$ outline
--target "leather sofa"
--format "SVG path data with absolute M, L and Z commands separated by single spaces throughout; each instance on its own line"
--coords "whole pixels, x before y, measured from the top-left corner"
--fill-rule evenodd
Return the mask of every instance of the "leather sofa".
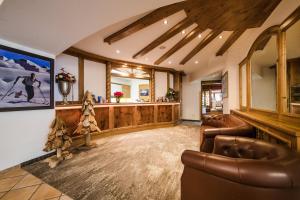
M 221 135 L 240 136 L 254 138 L 256 137 L 256 133 L 255 128 L 245 122 L 237 117 L 236 117 L 232 115 L 213 115 L 215 116 L 210 116 L 203 118 L 202 128 L 200 130 L 200 139 L 201 143 L 200 147 L 200 151 L 210 153 L 212 152 L 214 144 L 214 139 L 217 135 Z
M 181 199 L 184 200 L 254 200 L 300 200 L 300 158 L 299 154 L 281 146 L 250 138 L 230 136 L 217 136 L 215 139 L 215 145 L 212 153 L 199 152 L 195 151 L 187 150 L 182 154 L 182 161 L 184 165 L 184 170 L 181 179 Z

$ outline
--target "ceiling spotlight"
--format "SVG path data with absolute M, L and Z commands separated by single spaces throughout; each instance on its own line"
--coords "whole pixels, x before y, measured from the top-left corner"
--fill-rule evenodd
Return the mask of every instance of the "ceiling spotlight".
M 185 34 L 185 30 L 182 30 L 181 34 L 182 32 L 183 36 Z
M 219 37 L 219 39 L 222 39 L 223 38 L 221 34 Z
M 199 33 L 198 38 L 201 38 L 203 36 L 200 34 Z
M 172 64 L 172 61 L 168 61 L 168 64 Z
M 165 18 L 163 22 L 166 26 L 168 23 L 167 18 L 166 20 Z
M 195 63 L 196 64 L 198 64 L 200 62 L 196 60 Z
M 120 50 L 117 49 L 116 52 L 118 54 L 120 54 Z

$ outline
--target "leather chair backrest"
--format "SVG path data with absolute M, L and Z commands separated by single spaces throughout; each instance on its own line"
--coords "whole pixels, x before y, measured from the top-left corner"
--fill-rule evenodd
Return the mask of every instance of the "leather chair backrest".
M 217 136 L 215 139 L 214 147 L 213 152 L 215 154 L 222 155 L 227 157 L 238 158 L 252 159 L 259 160 L 265 160 L 278 159 L 286 155 L 286 149 L 280 146 L 253 139 L 238 137 L 239 138 L 222 136 Z M 218 140 L 218 138 L 222 138 L 222 140 Z

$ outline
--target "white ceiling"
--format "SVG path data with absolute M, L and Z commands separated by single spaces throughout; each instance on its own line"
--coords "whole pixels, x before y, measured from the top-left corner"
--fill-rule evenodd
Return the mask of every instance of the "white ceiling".
M 185 17 L 185 12 L 180 12 L 168 17 L 168 25 L 164 25 L 162 21 L 156 23 L 128 37 L 110 45 L 102 42 L 104 38 L 153 10 L 159 7 L 180 1 L 178 0 L 148 0 L 146 1 L 134 0 L 52 0 L 5 0 L 0 7 L 0 38 L 41 50 L 57 55 L 71 46 L 77 47 L 90 52 L 109 57 L 148 64 L 153 64 L 155 60 L 170 48 L 184 36 L 181 33 L 162 44 L 166 49 L 162 50 L 157 48 L 139 59 L 132 59 L 133 55 L 178 22 Z M 280 24 L 294 9 L 300 5 L 300 0 L 282 0 L 278 6 L 264 24 L 260 28 L 250 29 L 243 34 L 223 56 L 216 57 L 215 54 L 229 36 L 231 32 L 225 32 L 221 33 L 222 39 L 217 38 L 196 55 L 188 62 L 184 65 L 178 64 L 201 40 L 208 32 L 208 30 L 203 33 L 201 38 L 196 38 L 177 52 L 159 66 L 169 67 L 184 71 L 189 74 L 191 80 L 195 80 L 221 70 L 228 66 L 236 66 L 246 55 L 251 45 L 260 33 L 270 26 Z M 185 31 L 187 32 L 195 26 L 194 24 Z M 120 50 L 120 54 L 115 53 L 117 49 Z M 196 60 L 199 64 L 194 64 Z M 170 65 L 168 61 L 172 62 Z
M 23 45 L 38 49 L 52 54 L 57 55 L 82 39 L 110 25 L 129 18 L 152 10 L 181 0 L 148 0 L 144 1 L 138 0 L 5 0 L 0 7 L 0 38 Z

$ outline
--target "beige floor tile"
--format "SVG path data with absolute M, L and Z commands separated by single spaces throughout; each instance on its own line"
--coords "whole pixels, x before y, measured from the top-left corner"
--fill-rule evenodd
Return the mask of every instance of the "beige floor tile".
M 18 176 L 20 177 L 16 177 L 10 178 L 0 179 L 0 192 L 3 192 L 8 191 L 18 183 L 23 177 L 22 177 Z
M 5 193 L 7 192 L 1 192 L 0 195 L 0 199 Z
M 60 197 L 61 193 L 62 192 L 60 192 L 54 188 L 46 184 L 42 184 L 37 190 L 31 198 L 31 200 L 38 200 L 49 199 L 57 197 Z
M 74 200 L 68 196 L 64 195 L 63 194 L 60 198 L 60 200 Z
M 0 175 L 0 179 L 12 177 L 23 176 L 29 173 L 24 170 L 18 167 L 14 167 L 14 168 L 8 170 L 4 172 Z
M 12 188 L 15 189 L 26 187 L 29 186 L 37 185 L 42 183 L 42 181 L 36 177 L 30 174 L 27 175 L 18 183 Z
M 1 199 L 2 200 L 28 200 L 37 188 L 39 186 L 30 186 L 32 187 L 27 187 L 19 189 L 9 191 L 9 192 L 4 195 Z

